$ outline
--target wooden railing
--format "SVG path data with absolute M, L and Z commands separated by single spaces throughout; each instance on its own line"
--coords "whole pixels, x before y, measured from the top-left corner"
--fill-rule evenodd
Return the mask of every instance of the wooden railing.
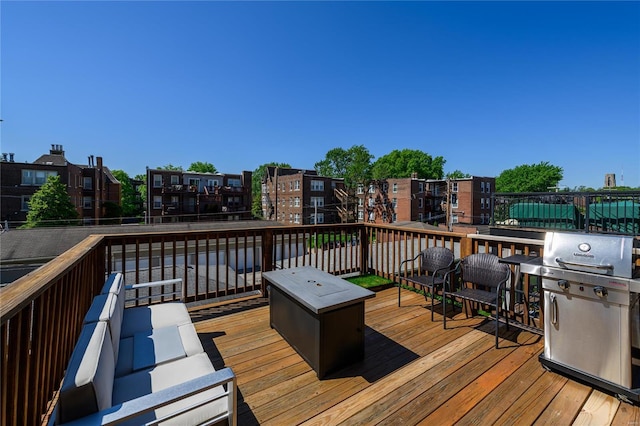
M 536 251 L 541 255 L 542 241 L 490 237 L 438 231 L 365 224 L 345 224 L 341 225 L 282 226 L 243 229 L 107 235 L 91 236 L 37 270 L 0 290 L 1 351 L 0 425 L 39 424 L 64 376 L 64 370 L 81 329 L 84 316 L 94 296 L 98 294 L 107 275 L 112 272 L 123 272 L 127 284 L 178 278 L 183 280 L 183 293 L 176 296 L 187 302 L 198 302 L 213 299 L 222 300 L 249 293 L 265 292 L 260 272 L 274 269 L 310 265 L 337 275 L 370 273 L 393 279 L 397 275 L 400 262 L 431 246 L 449 247 L 458 258 L 477 252 L 493 252 L 501 256 Z M 153 301 L 163 301 L 159 295 Z

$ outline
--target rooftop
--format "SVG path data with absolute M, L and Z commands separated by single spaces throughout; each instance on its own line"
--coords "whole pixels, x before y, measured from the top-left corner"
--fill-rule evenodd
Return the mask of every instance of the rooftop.
M 499 350 L 494 348 L 493 323 L 478 317 L 468 318 L 457 310 L 446 331 L 437 305 L 435 320 L 431 323 L 429 306 L 421 295 L 406 290 L 402 297 L 402 307 L 397 307 L 397 288 L 377 292 L 376 297 L 365 302 L 365 359 L 319 380 L 313 370 L 269 324 L 269 306 L 265 299 L 251 299 L 231 305 L 192 310 L 191 314 L 204 347 L 216 367 L 231 366 L 238 379 L 238 423 L 242 425 L 345 424 L 518 424 L 628 424 L 640 418 L 640 408 L 622 402 L 593 388 L 544 369 L 537 359 L 544 346 L 543 337 L 514 327 L 507 331 L 503 326 Z

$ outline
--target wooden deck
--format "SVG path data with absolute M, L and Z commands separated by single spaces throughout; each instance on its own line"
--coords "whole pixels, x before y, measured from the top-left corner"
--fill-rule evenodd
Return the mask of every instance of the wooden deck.
M 397 288 L 380 291 L 375 298 L 366 301 L 365 360 L 318 380 L 314 371 L 269 325 L 269 307 L 264 299 L 254 299 L 230 306 L 192 309 L 192 315 L 205 349 L 216 367 L 230 366 L 237 374 L 239 391 L 238 420 L 239 425 L 254 425 L 419 424 L 431 425 L 462 424 L 486 425 L 542 424 L 565 425 L 571 424 L 624 425 L 640 424 L 640 408 L 619 401 L 614 397 L 542 368 L 537 358 L 543 348 L 543 336 L 514 328 L 501 330 L 500 350 L 494 347 L 494 323 L 480 318 L 468 319 L 457 311 L 447 330 L 442 330 L 441 313 L 431 322 L 429 305 L 422 296 L 408 291 L 403 293 L 403 307 L 397 307 Z

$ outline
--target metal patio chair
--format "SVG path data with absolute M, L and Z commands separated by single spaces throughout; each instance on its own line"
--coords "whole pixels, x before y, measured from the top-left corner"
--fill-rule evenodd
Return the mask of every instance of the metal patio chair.
M 439 247 L 430 247 L 420 252 L 416 257 L 402 261 L 399 266 L 398 283 L 398 306 L 401 306 L 401 287 L 400 283 L 401 279 L 419 286 L 424 290 L 425 301 L 428 301 L 428 293 L 431 294 L 431 320 L 434 321 L 434 296 L 438 289 L 443 289 L 446 275 L 452 268 L 455 258 L 453 252 L 447 248 Z M 420 264 L 417 270 L 413 269 L 413 264 L 418 258 Z M 411 268 L 408 272 L 406 264 L 410 262 Z M 405 267 L 403 271 L 403 264 Z
M 466 301 L 476 302 L 494 308 L 496 325 L 495 338 L 495 345 L 498 349 L 498 332 L 500 313 L 505 288 L 511 272 L 509 266 L 499 262 L 498 256 L 486 253 L 469 255 L 460 261 L 459 268 L 458 285 L 449 280 L 450 288 L 444 291 L 443 300 L 443 325 L 446 330 L 446 298 L 450 297 L 452 301 L 456 298 Z M 508 313 L 504 313 L 507 329 L 509 328 Z

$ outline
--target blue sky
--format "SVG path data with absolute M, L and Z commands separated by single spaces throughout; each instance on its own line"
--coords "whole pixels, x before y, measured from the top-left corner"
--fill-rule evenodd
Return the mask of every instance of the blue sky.
M 223 173 L 238 173 L 275 160 L 310 170 L 331 148 L 365 145 L 376 159 L 396 149 L 417 149 L 446 160 L 445 172 L 456 170 L 478 176 L 498 176 L 503 170 L 544 161 L 564 168 L 563 186 L 602 187 L 605 173 L 613 173 L 628 186 L 640 186 L 640 2 L 412 2 L 224 2 L 220 1 L 106 2 L 4 2 L 0 3 L 1 33 L 1 152 L 15 152 L 15 161 L 32 162 L 55 144 L 62 144 L 71 163 L 86 164 L 88 155 L 101 156 L 109 168 L 123 170 L 132 176 L 168 164 L 186 167 L 197 161 L 212 162 Z

